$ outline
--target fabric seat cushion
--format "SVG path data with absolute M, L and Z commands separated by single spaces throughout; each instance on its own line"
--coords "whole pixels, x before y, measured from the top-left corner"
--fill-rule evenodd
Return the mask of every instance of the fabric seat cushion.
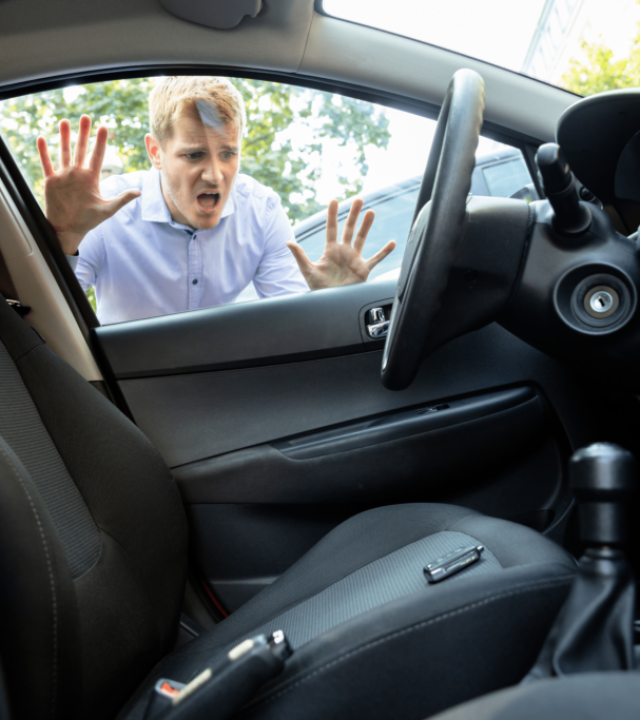
M 296 652 L 282 676 L 266 687 L 244 712 L 249 717 L 349 717 L 361 712 L 371 717 L 385 717 L 401 712 L 420 717 L 464 699 L 516 682 L 532 664 L 546 631 L 568 590 L 576 564 L 561 548 L 525 527 L 487 517 L 457 506 L 416 504 L 379 508 L 357 515 L 331 532 L 278 580 L 218 626 L 162 661 L 119 717 L 129 720 L 143 717 L 150 688 L 161 676 L 187 682 L 206 667 L 217 667 L 230 648 L 248 636 L 283 628 Z M 486 549 L 479 563 L 433 587 L 425 583 L 423 565 L 458 546 L 482 543 Z
M 100 393 L 46 347 L 41 337 L 0 298 L 0 472 L 0 574 L 5 592 L 0 593 L 0 653 L 11 660 L 4 668 L 13 715 L 30 718 L 111 720 L 147 674 L 174 645 L 187 570 L 187 522 L 179 494 L 167 465 L 142 432 Z

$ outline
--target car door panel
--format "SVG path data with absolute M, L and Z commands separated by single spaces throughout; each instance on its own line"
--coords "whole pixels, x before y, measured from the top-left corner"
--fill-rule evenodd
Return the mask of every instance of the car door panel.
M 263 447 L 227 455 L 211 468 L 215 473 L 214 479 L 197 489 L 191 479 L 177 475 L 190 524 L 194 564 L 203 582 L 227 611 L 233 611 L 272 582 L 333 528 L 353 515 L 384 503 L 372 490 L 372 484 L 358 488 L 355 499 L 341 503 L 337 492 L 332 502 L 311 502 L 329 495 L 317 492 L 331 477 L 330 466 L 319 477 L 313 477 L 313 490 L 303 499 L 305 488 L 296 487 L 297 494 L 277 502 L 293 486 L 260 457 Z M 439 474 L 447 471 L 428 465 L 398 492 L 405 502 L 425 500 L 458 504 L 498 517 L 506 517 L 543 532 L 562 517 L 570 503 L 562 470 L 562 454 L 554 439 L 539 433 L 529 444 L 520 439 L 516 450 L 524 453 L 507 464 L 492 462 L 466 466 L 462 474 Z M 405 447 L 399 446 L 386 448 L 396 459 L 404 457 Z M 337 483 L 348 480 L 349 468 L 342 466 L 337 476 Z M 387 494 L 391 479 L 397 477 L 396 467 L 384 478 Z M 298 482 L 304 477 L 303 468 L 299 468 Z M 459 456 L 460 444 L 454 449 Z
M 119 381 L 131 378 L 178 375 L 214 370 L 273 365 L 367 351 L 382 347 L 382 342 L 366 337 L 363 310 L 374 303 L 391 304 L 395 291 L 395 280 L 381 281 L 270 299 L 248 304 L 242 303 L 101 327 L 95 330 L 100 346 L 108 359 L 113 375 Z
M 323 359 L 233 370 L 205 371 L 121 380 L 119 385 L 136 422 L 151 439 L 172 468 L 207 458 L 335 425 L 429 402 L 528 381 L 538 362 L 545 364 L 543 355 L 527 351 L 528 347 L 497 326 L 460 338 L 438 352 L 424 364 L 412 386 L 405 391 L 393 392 L 381 387 L 379 376 L 382 351 L 373 351 Z M 505 352 L 515 354 L 522 364 L 505 363 Z
M 367 338 L 365 309 L 389 304 L 395 281 L 381 280 L 352 287 L 97 328 L 94 336 L 136 423 L 149 436 L 174 472 L 190 518 L 195 569 L 225 608 L 232 611 L 275 578 L 329 530 L 350 515 L 381 504 L 422 501 L 459 503 L 501 517 L 513 518 L 542 530 L 560 521 L 569 503 L 562 467 L 570 443 L 580 435 L 581 420 L 574 411 L 579 390 L 567 370 L 495 324 L 455 340 L 425 360 L 412 387 L 398 393 L 387 390 L 380 384 L 381 342 Z M 434 412 L 432 421 L 426 410 L 439 405 L 451 406 Z
M 518 405 L 453 425 L 362 447 L 306 459 L 292 459 L 271 444 L 260 445 L 177 468 L 173 472 L 187 504 L 252 502 L 264 504 L 287 504 L 358 503 L 379 505 L 400 502 L 418 502 L 453 494 L 501 471 L 537 450 L 546 440 L 544 409 L 539 396 L 528 388 L 532 396 Z M 538 485 L 541 496 L 552 492 L 543 479 Z M 524 510 L 504 507 L 502 515 L 513 515 Z

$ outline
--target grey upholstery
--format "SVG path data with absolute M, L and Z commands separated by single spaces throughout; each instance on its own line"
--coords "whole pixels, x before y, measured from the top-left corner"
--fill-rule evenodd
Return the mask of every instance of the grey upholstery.
M 249 703 L 240 715 L 259 718 L 390 716 L 415 718 L 516 681 L 527 672 L 568 589 L 575 568 L 564 550 L 525 527 L 488 518 L 461 507 L 421 504 L 383 507 L 357 515 L 331 532 L 272 585 L 208 633 L 172 654 L 187 568 L 187 527 L 177 488 L 157 452 L 132 423 L 47 348 L 14 311 L 0 303 L 0 377 L 0 473 L 0 643 L 10 700 L 17 718 L 87 719 L 142 718 L 151 683 L 160 675 L 186 681 L 207 666 L 215 666 L 228 648 L 255 632 L 281 627 L 289 634 L 297 651 L 281 676 Z M 480 542 L 488 549 L 479 564 L 437 586 L 427 587 L 421 567 L 446 551 L 467 542 Z
M 370 717 L 422 717 L 460 700 L 519 681 L 533 663 L 550 623 L 567 592 L 576 566 L 563 550 L 525 527 L 483 516 L 464 508 L 445 505 L 412 504 L 378 508 L 355 516 L 330 533 L 272 585 L 211 631 L 171 655 L 154 670 L 133 701 L 119 717 L 128 720 L 143 718 L 148 690 L 161 676 L 187 682 L 206 667 L 214 667 L 226 651 L 240 640 L 262 631 L 282 628 L 297 651 L 282 677 L 270 685 L 250 705 L 241 717 L 277 718 Z M 476 566 L 433 587 L 425 582 L 422 566 L 462 540 L 485 544 L 488 556 Z
M 98 529 L 78 490 L 46 430 L 29 394 L 21 380 L 17 369 L 4 345 L 0 343 L 0 435 L 19 455 L 27 472 L 35 484 L 55 525 L 74 579 L 80 576 L 94 565 L 100 554 L 100 545 Z
M 24 387 L 28 390 L 41 423 L 33 417 L 17 437 L 8 432 L 13 442 L 3 442 L 18 462 L 0 464 L 0 574 L 3 590 L 0 594 L 0 648 L 10 698 L 16 718 L 112 718 L 154 664 L 171 649 L 175 639 L 186 574 L 187 528 L 179 493 L 165 464 L 143 434 L 108 401 L 46 347 L 39 336 L 4 303 L 0 301 L 0 338 L 16 368 L 5 370 L 1 402 L 12 396 L 24 405 Z M 73 579 L 74 550 L 82 544 L 83 522 L 73 522 L 89 513 L 99 541 L 99 559 Z M 68 489 L 68 477 L 73 479 L 66 515 L 71 522 L 66 547 L 57 528 L 63 518 L 56 514 L 57 489 Z M 51 443 L 59 462 L 51 461 L 52 494 L 38 492 L 47 481 L 47 462 L 32 463 L 49 452 Z M 12 410 L 1 405 L 0 416 Z M 37 466 L 36 480 L 29 471 Z

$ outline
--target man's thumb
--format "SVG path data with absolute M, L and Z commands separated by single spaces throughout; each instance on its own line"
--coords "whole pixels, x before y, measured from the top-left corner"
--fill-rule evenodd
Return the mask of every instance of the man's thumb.
M 140 190 L 129 190 L 122 193 L 112 200 L 107 203 L 106 208 L 109 217 L 113 215 L 123 207 L 130 202 L 141 195 Z
M 301 271 L 305 277 L 314 269 L 306 254 L 302 248 L 294 241 L 287 242 L 287 246 L 292 253 Z

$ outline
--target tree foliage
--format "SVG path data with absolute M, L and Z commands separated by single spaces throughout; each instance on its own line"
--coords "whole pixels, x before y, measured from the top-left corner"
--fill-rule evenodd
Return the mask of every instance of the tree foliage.
M 596 94 L 604 91 L 632 87 L 640 86 L 640 25 L 627 57 L 616 59 L 612 50 L 602 43 L 583 43 L 581 47 L 583 58 L 572 58 L 569 63 L 569 68 L 562 78 L 561 82 L 562 86 L 571 91 L 584 96 Z
M 345 197 L 360 192 L 367 171 L 366 152 L 367 146 L 386 147 L 389 139 L 388 120 L 384 112 L 369 103 L 288 85 L 256 80 L 236 80 L 235 83 L 245 100 L 248 120 L 243 145 L 241 170 L 275 190 L 293 221 L 306 216 L 322 208 L 316 198 L 316 187 L 321 171 L 321 156 L 328 142 L 337 143 L 344 148 L 344 164 L 337 177 Z M 147 99 L 154 79 L 125 79 L 51 91 L 16 98 L 0 103 L 0 129 L 37 196 L 42 200 L 42 179 L 35 141 L 38 135 L 43 135 L 51 141 L 56 137 L 58 121 L 66 116 L 75 128 L 81 115 L 88 114 L 96 124 L 103 124 L 110 129 L 109 142 L 117 151 L 126 172 L 149 168 L 144 139 L 149 127 Z

